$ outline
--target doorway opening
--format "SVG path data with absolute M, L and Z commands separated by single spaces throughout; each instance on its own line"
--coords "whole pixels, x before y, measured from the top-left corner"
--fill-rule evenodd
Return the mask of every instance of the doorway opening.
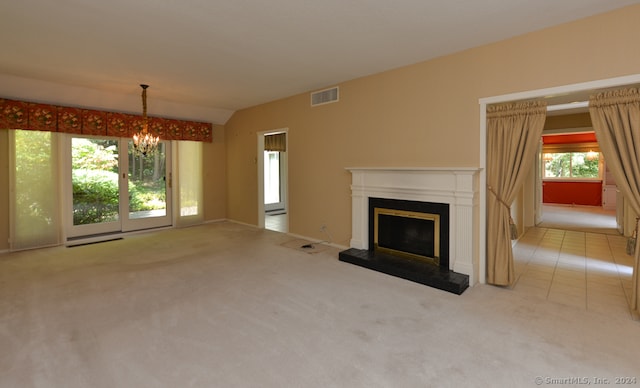
M 516 206 L 523 226 L 530 228 L 513 244 L 516 279 L 512 287 L 513 291 L 522 295 L 539 297 L 551 301 L 579 308 L 611 315 L 630 316 L 629 308 L 632 295 L 633 258 L 625 253 L 626 237 L 620 234 L 616 228 L 614 234 L 605 234 L 597 232 L 554 228 L 536 226 L 539 216 L 545 210 L 550 213 L 546 218 L 558 216 L 557 208 L 542 206 L 541 192 L 542 152 L 539 152 L 535 164 L 537 168 L 531 175 Z M 587 112 L 589 95 L 613 88 L 636 87 L 640 81 L 640 75 L 630 76 L 515 94 L 480 100 L 481 110 L 481 165 L 480 186 L 486 188 L 487 142 L 486 109 L 489 104 L 536 99 L 546 99 L 549 111 L 576 112 Z M 481 227 L 480 239 L 479 282 L 486 282 L 486 233 Z M 573 220 L 580 218 L 587 219 L 589 228 L 594 228 L 594 213 L 586 213 L 575 206 L 566 210 L 573 210 Z M 486 190 L 480 190 L 480 221 L 483 226 L 486 222 Z M 624 218 L 628 218 L 626 206 L 616 203 L 616 212 L 622 211 Z
M 565 114 L 563 110 L 548 112 L 541 140 L 541 148 L 535 160 L 536 172 L 536 180 L 535 225 L 539 227 L 607 234 L 623 234 L 623 216 L 622 207 L 623 199 L 617 188 L 614 176 L 602 154 L 592 125 L 588 107 L 584 107 Z
M 259 190 L 258 207 L 259 211 L 258 218 L 259 227 L 284 233 L 288 232 L 288 224 L 289 220 L 288 207 L 288 138 L 286 129 L 258 133 L 258 184 Z
M 548 104 L 548 111 L 553 109 L 569 112 L 575 109 L 583 109 L 589 106 L 586 102 L 591 94 L 613 88 L 638 86 L 640 82 L 640 74 L 573 84 L 550 88 L 534 90 L 484 98 L 479 99 L 480 111 L 480 166 L 479 187 L 486 188 L 487 184 L 486 174 L 487 160 L 487 105 L 535 99 L 545 99 Z M 478 273 L 474 280 L 486 284 L 486 270 L 487 262 L 486 257 L 487 237 L 486 228 L 480 226 L 478 238 L 479 253 L 478 260 Z M 479 193 L 479 224 L 485 226 L 487 217 L 486 212 L 487 190 L 482 188 Z M 524 217 L 534 225 L 534 214 Z M 537 189 L 533 186 L 529 188 L 532 192 Z

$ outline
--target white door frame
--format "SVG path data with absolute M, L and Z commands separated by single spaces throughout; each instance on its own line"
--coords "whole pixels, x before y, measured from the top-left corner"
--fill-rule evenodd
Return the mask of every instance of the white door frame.
M 486 170 L 487 152 L 486 148 L 487 140 L 486 113 L 487 105 L 501 103 L 538 98 L 543 98 L 549 96 L 568 94 L 613 87 L 619 87 L 627 85 L 640 83 L 640 74 L 632 75 L 600 80 L 585 82 L 543 89 L 533 90 L 497 96 L 488 97 L 479 99 L 480 111 L 480 137 L 479 141 L 480 147 L 480 193 L 479 197 L 480 201 L 479 218 L 480 225 L 478 238 L 479 242 L 479 270 L 478 281 L 481 283 L 486 283 L 486 198 L 487 194 L 486 189 Z
M 256 159 L 258 180 L 258 227 L 264 229 L 265 225 L 264 185 L 264 139 L 265 135 L 270 135 L 282 133 L 286 133 L 286 144 L 287 154 L 289 151 L 289 143 L 288 128 L 277 129 L 257 132 L 257 155 Z M 289 214 L 288 176 L 288 157 L 284 157 L 281 161 L 283 174 L 282 185 L 283 185 L 282 194 L 284 197 L 285 216 L 288 220 Z
M 165 175 L 164 179 L 165 185 L 165 216 L 137 218 L 129 218 L 129 203 L 121 202 L 120 214 L 122 215 L 122 232 L 126 232 L 163 227 L 168 227 L 173 225 L 173 202 L 172 188 L 170 187 L 172 172 L 172 140 L 162 140 L 159 142 L 164 143 L 165 161 Z M 120 179 L 123 179 L 123 172 L 125 175 L 124 181 L 120 188 L 122 190 L 121 197 L 128 197 L 129 193 L 128 182 L 129 178 L 127 173 L 129 170 L 128 156 L 127 158 L 121 158 L 122 162 L 120 173 Z M 123 142 L 128 144 L 129 139 Z
M 101 139 L 116 141 L 119 148 L 122 143 L 120 139 L 116 137 L 100 136 L 95 136 L 79 134 L 63 134 L 63 139 L 61 146 L 62 151 L 61 156 L 61 163 L 63 167 L 62 178 L 63 196 L 62 200 L 64 204 L 62 218 L 64 225 L 64 234 L 65 242 L 70 238 L 80 238 L 97 235 L 116 233 L 121 232 L 121 218 L 116 221 L 84 225 L 74 225 L 73 214 L 72 168 L 72 142 L 73 138 Z M 118 175 L 121 169 L 119 161 L 118 170 Z M 122 180 L 119 174 L 119 180 Z M 119 182 L 119 188 L 122 183 Z

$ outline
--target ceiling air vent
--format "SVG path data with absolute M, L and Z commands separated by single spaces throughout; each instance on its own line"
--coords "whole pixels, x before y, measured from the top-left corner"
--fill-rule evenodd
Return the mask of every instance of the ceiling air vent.
M 339 88 L 337 87 L 327 89 L 311 93 L 311 107 L 335 102 L 339 101 Z

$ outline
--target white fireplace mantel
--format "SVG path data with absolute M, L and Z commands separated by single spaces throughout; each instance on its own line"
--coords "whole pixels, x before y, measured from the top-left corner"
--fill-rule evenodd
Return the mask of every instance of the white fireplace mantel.
M 478 282 L 479 266 L 478 245 L 479 209 L 478 202 L 479 168 L 414 168 L 410 167 L 394 168 L 377 168 L 347 168 L 352 174 L 352 237 L 350 247 L 360 249 L 368 249 L 369 218 L 368 207 L 369 197 L 441 203 L 449 204 L 450 214 L 450 270 L 469 275 L 470 286 Z

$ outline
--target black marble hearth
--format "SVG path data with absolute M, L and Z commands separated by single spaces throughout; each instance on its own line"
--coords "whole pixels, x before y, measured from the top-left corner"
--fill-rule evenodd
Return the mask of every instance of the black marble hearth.
M 454 272 L 448 269 L 439 267 L 430 263 L 388 254 L 371 250 L 365 250 L 352 248 L 339 253 L 339 260 L 373 270 L 429 286 L 460 295 L 469 287 L 469 276 L 464 274 Z

